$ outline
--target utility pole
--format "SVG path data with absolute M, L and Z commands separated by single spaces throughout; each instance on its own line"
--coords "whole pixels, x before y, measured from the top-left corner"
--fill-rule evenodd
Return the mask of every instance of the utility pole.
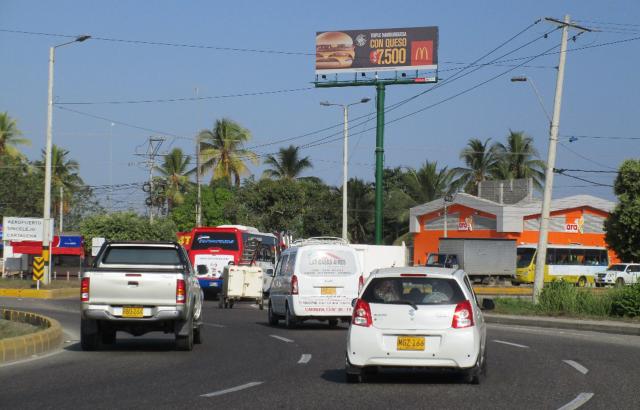
M 385 120 L 384 116 L 385 112 L 385 83 L 380 82 L 376 84 L 376 109 L 377 113 L 376 142 L 375 155 L 376 161 L 375 184 L 375 245 L 382 245 L 383 233 L 382 227 L 383 223 L 383 180 L 384 158 L 384 126 Z
M 200 164 L 200 144 L 199 133 L 196 133 L 196 179 L 197 189 L 196 212 L 196 227 L 201 227 L 202 223 L 201 220 L 202 213 L 201 194 L 201 187 Z M 197 100 L 199 97 L 199 90 L 196 86 L 195 91 Z
M 533 291 L 533 299 L 534 303 L 538 303 L 540 294 L 544 285 L 544 271 L 546 259 L 551 198 L 552 198 L 554 172 L 556 156 L 556 149 L 560 117 L 566 56 L 567 47 L 568 31 L 569 27 L 585 31 L 591 31 L 591 30 L 571 23 L 569 15 L 565 15 L 564 21 L 551 18 L 544 18 L 549 22 L 562 26 L 562 32 L 560 53 L 554 102 L 554 106 L 549 133 L 549 146 L 546 170 L 545 171 L 545 182 L 540 220 L 539 235 L 537 250 Z
M 63 229 L 63 203 L 64 205 L 63 198 L 63 187 L 61 184 L 60 189 L 60 200 L 59 207 L 60 205 L 59 216 L 59 235 L 62 235 Z
M 154 192 L 153 175 L 153 171 L 155 167 L 155 159 L 161 146 L 165 139 L 161 137 L 149 137 L 149 144 L 147 153 L 148 159 L 147 164 L 149 168 L 149 195 L 150 193 L 149 202 L 149 222 L 153 223 Z

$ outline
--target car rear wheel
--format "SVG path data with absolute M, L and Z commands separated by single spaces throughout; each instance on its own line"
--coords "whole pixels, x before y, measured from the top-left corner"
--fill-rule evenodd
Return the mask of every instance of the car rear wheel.
M 286 305 L 285 318 L 285 326 L 290 329 L 296 328 L 295 327 L 297 323 L 295 317 L 291 312 L 289 308 L 288 304 Z
M 186 351 L 190 351 L 193 349 L 194 339 L 194 331 L 192 319 L 190 319 L 187 324 L 187 328 L 188 330 L 186 335 L 182 335 L 177 331 L 175 337 L 176 348 L 177 350 Z
M 279 319 L 275 314 L 273 311 L 272 307 L 271 302 L 269 302 L 268 307 L 268 324 L 271 326 L 277 326 L 279 321 Z
M 197 325 L 199 326 L 196 326 L 193 332 L 193 340 L 194 344 L 202 344 L 203 340 L 202 333 L 202 325 Z
M 100 335 L 97 329 L 97 325 L 95 322 L 88 319 L 81 319 L 81 346 L 82 350 L 87 351 L 92 351 L 97 349 Z

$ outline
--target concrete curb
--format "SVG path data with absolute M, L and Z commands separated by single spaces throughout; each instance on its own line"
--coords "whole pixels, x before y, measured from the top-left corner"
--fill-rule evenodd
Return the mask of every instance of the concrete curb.
M 621 322 L 556 318 L 546 317 L 524 316 L 489 314 L 485 313 L 484 316 L 487 323 L 525 326 L 549 328 L 590 331 L 605 333 L 628 335 L 640 336 L 640 324 Z
M 26 289 L 14 289 L 0 288 L 0 297 L 32 298 L 43 299 L 62 299 L 75 297 L 79 297 L 80 288 L 74 288 L 52 289 L 48 290 Z
M 34 355 L 39 355 L 47 353 L 60 347 L 63 342 L 63 330 L 59 322 L 53 319 L 33 313 L 6 309 L 0 309 L 0 318 L 13 321 L 22 322 L 44 327 L 45 329 L 31 334 L 4 339 L 0 339 L 0 363 L 14 361 L 32 357 Z

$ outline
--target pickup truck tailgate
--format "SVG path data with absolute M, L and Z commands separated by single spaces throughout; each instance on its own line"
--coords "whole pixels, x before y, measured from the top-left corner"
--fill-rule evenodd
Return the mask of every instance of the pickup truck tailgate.
M 90 285 L 89 303 L 94 304 L 123 305 L 132 304 L 150 306 L 165 306 L 176 305 L 176 294 L 177 280 L 184 278 L 183 274 L 175 272 L 131 272 L 109 271 L 87 271 L 84 277 L 89 277 Z

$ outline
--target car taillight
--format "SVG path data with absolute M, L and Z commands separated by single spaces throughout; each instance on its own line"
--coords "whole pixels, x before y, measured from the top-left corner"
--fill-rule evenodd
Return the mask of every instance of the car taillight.
M 184 304 L 186 299 L 186 295 L 185 282 L 182 278 L 177 280 L 176 291 L 176 303 L 179 304 Z
M 297 295 L 298 293 L 298 280 L 296 276 L 294 274 L 291 279 L 291 294 L 293 295 Z
M 89 300 L 90 279 L 88 278 L 82 278 L 81 283 L 81 302 L 88 302 Z
M 364 277 L 361 275 L 360 274 L 358 285 L 358 292 L 359 294 L 362 289 L 364 284 Z
M 352 324 L 357 326 L 370 327 L 372 324 L 372 318 L 369 303 L 361 299 L 358 299 L 354 308 L 352 316 Z
M 463 328 L 470 327 L 474 325 L 473 314 L 471 303 L 467 300 L 466 300 L 457 304 L 454 313 L 452 323 L 452 328 Z

